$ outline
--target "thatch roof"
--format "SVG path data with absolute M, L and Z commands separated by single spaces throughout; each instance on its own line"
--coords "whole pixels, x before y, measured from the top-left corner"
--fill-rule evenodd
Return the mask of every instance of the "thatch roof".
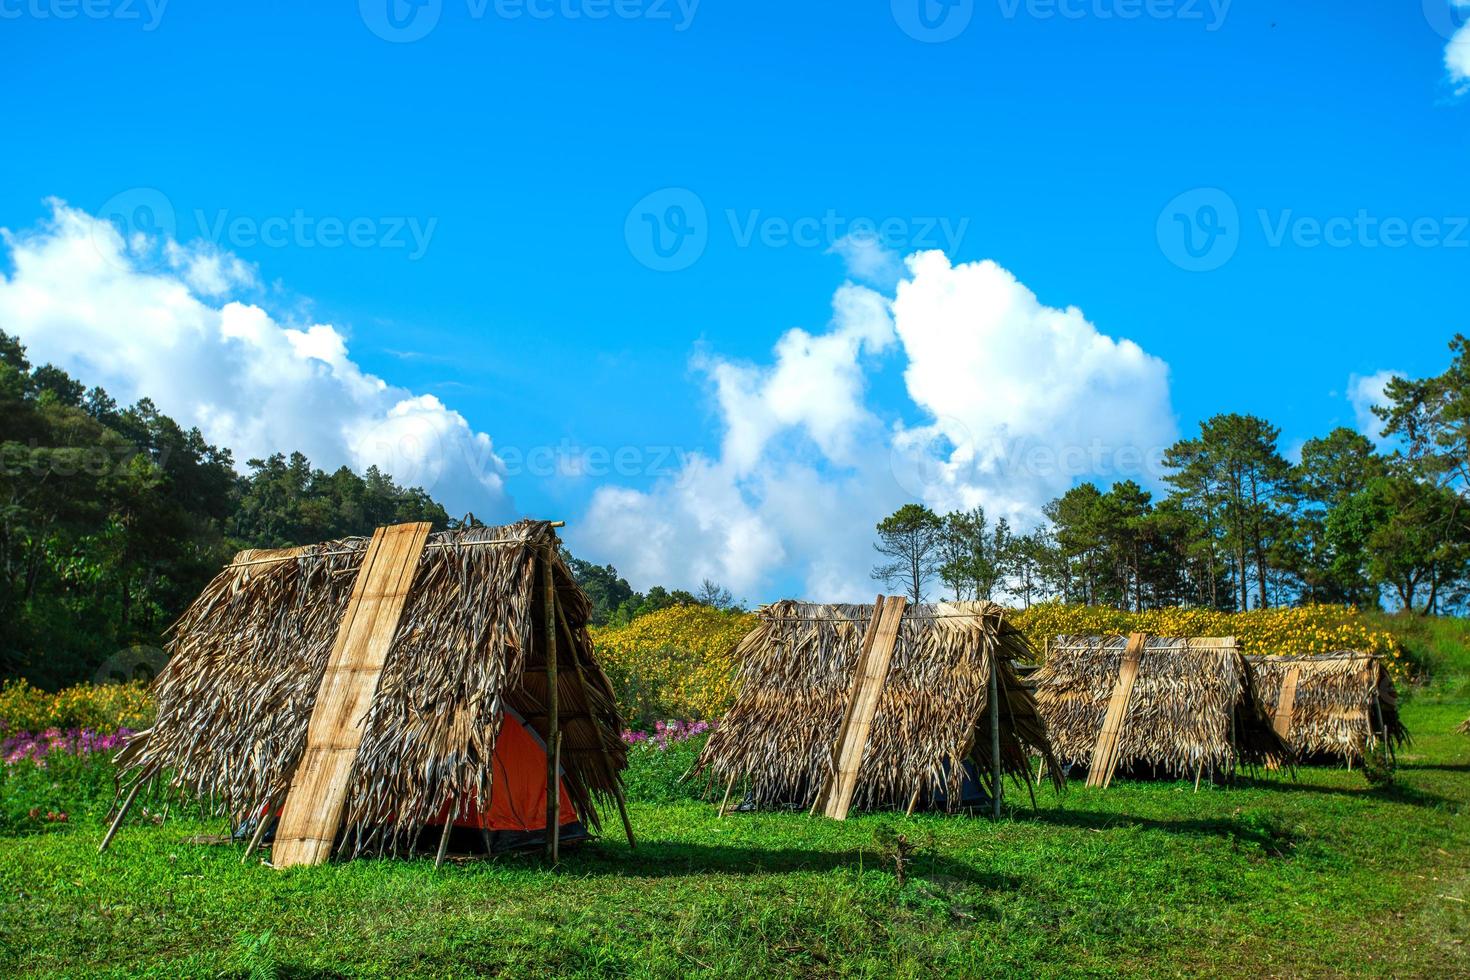
M 1275 720 L 1280 712 L 1283 682 L 1295 671 L 1295 687 L 1290 709 L 1289 726 L 1283 735 L 1299 757 L 1340 756 L 1345 760 L 1360 759 L 1377 744 L 1384 729 L 1390 746 L 1395 748 L 1407 742 L 1409 736 L 1399 716 L 1396 688 L 1380 657 L 1361 652 L 1343 651 L 1317 656 L 1263 656 L 1247 658 L 1255 672 L 1262 703 Z
M 1003 770 L 1017 779 L 1029 779 L 1029 752 L 1051 753 L 1035 704 L 1012 669 L 1012 660 L 1033 656 L 1023 636 L 1006 621 L 1003 608 L 985 602 L 912 606 L 905 611 L 862 761 L 853 802 L 859 807 L 906 806 L 917 788 L 924 797 L 941 790 L 949 800 L 959 799 L 965 759 L 973 757 L 984 781 L 991 771 L 988 683 L 992 656 L 998 659 L 1002 696 L 1001 717 Z M 810 804 L 834 769 L 833 748 L 854 684 L 854 673 L 875 608 L 871 605 L 822 605 L 787 600 L 759 609 L 759 623 L 734 649 L 739 671 L 739 694 L 704 750 L 694 770 L 723 787 L 732 778 L 746 782 L 757 804 Z
M 385 827 L 412 834 L 456 798 L 491 799 L 491 754 L 506 704 L 545 740 L 548 732 L 544 593 L 539 572 L 548 560 L 567 627 L 558 637 L 558 696 L 565 786 L 584 821 L 598 825 L 593 796 L 617 793 L 627 757 L 611 687 L 595 660 L 586 627 L 591 605 L 558 555 L 557 535 L 548 523 L 526 521 L 503 527 L 484 527 L 432 534 L 424 547 L 366 719 L 346 798 L 344 827 Z M 172 629 L 169 661 L 152 684 L 158 720 L 121 753 L 122 781 L 163 779 L 215 800 L 221 809 L 240 817 L 283 795 L 302 756 L 313 706 L 368 540 L 351 538 L 287 551 L 242 553 L 209 584 Z
M 1236 649 L 1233 639 L 1149 637 L 1145 640 L 1137 674 L 1120 724 L 1116 760 L 1117 771 L 1187 778 L 1230 772 L 1238 759 L 1248 765 L 1289 763 L 1292 753 L 1274 731 L 1260 700 L 1249 665 Z M 1066 766 L 1089 766 L 1119 674 L 1129 637 L 1063 636 L 1048 645 L 1044 666 L 1034 675 L 1036 700 L 1057 755 Z

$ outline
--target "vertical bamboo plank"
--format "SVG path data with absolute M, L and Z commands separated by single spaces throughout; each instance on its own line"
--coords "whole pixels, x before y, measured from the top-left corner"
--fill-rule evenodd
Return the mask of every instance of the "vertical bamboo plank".
M 559 762 L 560 736 L 558 658 L 558 646 L 556 638 L 556 603 L 553 570 L 554 556 L 549 547 L 542 555 L 542 572 L 545 627 L 545 644 L 548 726 L 547 755 L 547 796 L 546 855 L 554 863 L 559 859 L 560 797 Z
M 1117 749 L 1128 702 L 1137 674 L 1146 639 L 1143 633 L 1130 634 L 1120 665 L 1119 677 L 1109 702 L 1090 764 L 1086 786 L 1106 788 L 1110 783 L 1117 763 Z
M 361 740 L 361 723 L 370 706 L 431 526 L 427 522 L 378 528 L 367 548 L 312 710 L 304 754 L 292 778 L 273 846 L 272 863 L 278 868 L 322 863 L 329 855 L 342 820 L 348 782 Z
M 887 597 L 875 605 L 875 618 L 870 630 L 874 635 L 872 643 L 867 644 L 857 666 L 855 684 L 835 750 L 836 768 L 825 810 L 825 816 L 845 821 L 854 794 L 863 755 L 881 694 L 886 682 L 898 632 L 907 603 L 904 597 Z

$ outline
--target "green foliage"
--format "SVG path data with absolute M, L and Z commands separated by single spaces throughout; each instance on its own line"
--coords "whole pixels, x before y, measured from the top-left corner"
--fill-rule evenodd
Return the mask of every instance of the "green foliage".
M 707 741 L 707 736 L 680 742 L 675 742 L 662 749 L 647 743 L 629 746 L 629 766 L 623 776 L 628 798 L 648 803 L 670 803 L 696 800 L 706 797 L 709 789 L 705 782 L 696 780 L 684 781 L 683 777 L 690 771 Z

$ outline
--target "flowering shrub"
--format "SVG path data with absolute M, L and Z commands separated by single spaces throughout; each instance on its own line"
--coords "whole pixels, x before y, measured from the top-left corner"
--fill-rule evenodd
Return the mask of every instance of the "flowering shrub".
M 79 684 L 52 694 L 41 690 L 20 679 L 5 682 L 0 689 L 0 735 L 18 732 L 36 732 L 51 729 L 90 729 L 104 734 L 115 732 L 120 728 L 139 729 L 152 723 L 154 706 L 144 684 L 137 682 L 122 684 Z
M 663 752 L 672 744 L 681 743 L 708 733 L 712 729 L 712 725 L 706 721 L 683 722 L 675 720 L 667 722 L 657 721 L 653 732 L 625 730 L 622 734 L 623 741 L 630 746 L 645 745 Z
M 1234 636 L 1242 653 L 1252 655 L 1320 654 L 1341 650 L 1354 650 L 1382 655 L 1396 680 L 1405 680 L 1413 674 L 1413 667 L 1393 633 L 1376 629 L 1352 607 L 1324 605 L 1254 610 L 1234 614 L 1204 609 L 1164 608 L 1134 613 L 1110 608 L 1047 603 L 1009 614 L 1012 622 L 1023 631 L 1039 653 L 1056 635 L 1124 634 L 1137 631 L 1162 636 Z
M 83 755 L 99 752 L 109 752 L 120 747 L 133 730 L 122 727 L 111 733 L 100 733 L 91 729 L 72 729 L 64 731 L 51 727 L 36 735 L 24 732 L 0 741 L 0 759 L 7 765 L 29 760 L 42 768 L 46 766 L 48 757 L 56 753 Z
M 678 717 L 697 719 L 716 718 L 727 709 L 733 697 L 735 664 L 731 654 L 736 643 L 756 625 L 753 614 L 723 611 L 698 605 L 672 607 L 640 617 L 623 627 L 593 628 L 592 633 L 599 660 L 612 683 L 624 717 L 644 726 L 659 718 Z

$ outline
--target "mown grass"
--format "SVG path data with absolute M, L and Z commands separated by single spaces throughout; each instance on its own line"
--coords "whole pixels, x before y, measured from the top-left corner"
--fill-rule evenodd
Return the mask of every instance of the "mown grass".
M 1404 708 L 1416 742 L 1402 755 L 1394 785 L 1373 789 L 1360 773 L 1324 767 L 1192 792 L 1188 783 L 1121 782 L 1100 793 L 1074 784 L 1065 796 L 1041 793 L 1039 814 L 1020 806 L 999 823 L 967 816 L 874 814 L 840 824 L 789 813 L 739 814 L 722 819 L 674 783 L 692 749 L 637 753 L 629 781 L 639 845 L 632 853 L 617 834 L 568 854 L 554 871 L 528 855 L 433 868 L 431 860 L 367 860 L 283 873 L 241 861 L 239 846 L 193 844 L 190 837 L 221 832 L 220 822 L 189 819 L 126 827 L 106 855 L 95 854 L 103 829 L 100 809 L 82 799 L 67 823 L 0 830 L 0 973 L 33 976 L 233 976 L 686 975 L 1081 975 L 1470 975 L 1470 739 L 1452 730 L 1470 711 L 1470 700 L 1450 675 L 1467 670 L 1463 630 L 1453 632 L 1458 648 L 1436 648 L 1443 673 Z M 880 842 L 885 826 L 905 835 L 917 851 L 902 887 Z M 4 784 L 6 794 L 68 794 L 66 783 Z

